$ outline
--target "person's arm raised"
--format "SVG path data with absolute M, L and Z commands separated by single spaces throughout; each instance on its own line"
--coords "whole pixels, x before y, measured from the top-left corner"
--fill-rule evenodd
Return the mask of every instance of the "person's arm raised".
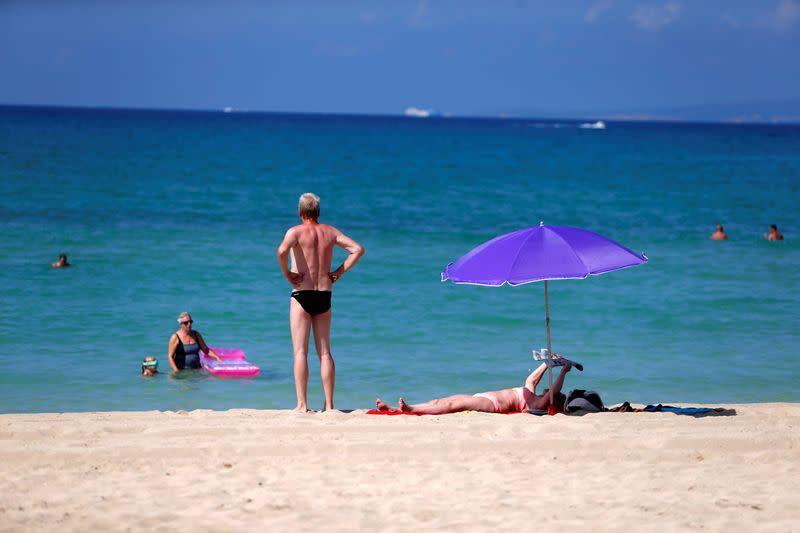
M 334 271 L 329 273 L 329 276 L 332 282 L 336 282 L 343 274 L 351 269 L 365 253 L 364 248 L 354 240 L 339 232 L 334 243 L 349 252 L 348 256 L 345 260 L 343 264 Z
M 291 272 L 288 265 L 288 256 L 292 247 L 296 245 L 298 241 L 296 231 L 291 227 L 286 233 L 284 238 L 277 251 L 278 260 L 282 273 L 289 283 L 295 286 L 302 282 L 304 274 Z
M 571 370 L 572 366 L 569 364 L 563 366 L 561 371 L 559 375 L 553 384 L 552 392 L 553 390 L 553 395 L 556 395 L 560 393 L 563 386 L 564 380 L 567 373 Z
M 547 368 L 547 364 L 543 363 L 528 376 L 525 382 L 525 387 L 529 389 L 531 392 L 535 393 L 536 387 L 542 378 Z

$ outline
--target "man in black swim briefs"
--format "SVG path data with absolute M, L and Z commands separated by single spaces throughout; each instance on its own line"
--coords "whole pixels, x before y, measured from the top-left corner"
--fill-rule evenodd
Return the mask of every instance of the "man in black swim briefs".
M 292 297 L 297 300 L 305 311 L 312 316 L 324 313 L 330 309 L 332 291 L 301 290 L 292 291 Z
M 294 288 L 290 300 L 290 322 L 294 356 L 294 373 L 297 401 L 296 411 L 308 412 L 307 399 L 308 371 L 308 346 L 310 333 L 313 328 L 316 351 L 320 361 L 320 369 L 325 398 L 325 410 L 333 409 L 333 400 L 335 381 L 335 366 L 330 351 L 331 297 L 333 284 L 356 264 L 364 253 L 364 248 L 334 227 L 318 223 L 320 208 L 319 197 L 312 193 L 306 193 L 300 196 L 298 211 L 302 223 L 289 229 L 278 249 L 278 261 L 283 274 Z M 339 246 L 349 253 L 344 263 L 335 270 L 331 271 L 334 246 Z

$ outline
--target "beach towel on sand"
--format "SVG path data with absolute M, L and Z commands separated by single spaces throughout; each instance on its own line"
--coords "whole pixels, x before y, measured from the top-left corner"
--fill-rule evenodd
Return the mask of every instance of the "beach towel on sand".
M 645 412 L 670 412 L 681 415 L 694 415 L 712 412 L 720 412 L 725 410 L 721 408 L 691 407 L 675 407 L 667 405 L 657 404 L 659 405 L 648 405 L 642 409 Z
M 694 415 L 705 414 L 713 412 L 723 412 L 727 409 L 721 408 L 695 407 L 677 407 L 659 404 L 655 405 L 648 405 L 641 409 L 632 407 L 628 401 L 605 410 L 611 412 L 669 412 L 681 415 L 694 416 Z
M 385 415 L 389 416 L 404 415 L 423 416 L 421 414 L 417 413 L 406 412 L 396 411 L 382 411 L 375 409 L 367 410 L 366 414 L 371 415 Z
M 401 415 L 424 416 L 442 416 L 440 415 L 432 415 L 424 413 L 401 412 L 395 411 L 380 411 L 376 409 L 373 409 L 366 412 L 366 414 L 371 415 L 381 415 L 392 416 Z M 457 414 L 479 412 L 475 411 L 467 410 L 469 411 L 461 411 L 454 413 L 444 413 L 447 414 Z M 504 415 L 511 414 L 518 414 L 518 412 L 510 412 L 506 413 L 486 413 L 489 414 L 500 414 Z M 533 414 L 537 414 L 546 413 L 546 411 L 537 412 L 535 413 L 532 411 L 528 411 L 528 413 Z

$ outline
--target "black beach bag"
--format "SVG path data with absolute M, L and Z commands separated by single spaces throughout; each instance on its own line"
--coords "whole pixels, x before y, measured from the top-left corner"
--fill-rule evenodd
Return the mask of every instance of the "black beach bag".
M 604 410 L 604 406 L 602 400 L 597 392 L 589 390 L 575 389 L 568 394 L 565 405 L 565 412 L 568 414 L 582 414 L 600 412 Z

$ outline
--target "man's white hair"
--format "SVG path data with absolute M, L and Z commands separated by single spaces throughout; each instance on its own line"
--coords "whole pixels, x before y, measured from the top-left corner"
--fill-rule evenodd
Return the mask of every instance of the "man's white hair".
M 315 219 L 319 218 L 320 212 L 320 197 L 313 193 L 308 192 L 301 195 L 299 199 L 298 208 L 299 215 L 303 218 L 308 218 Z

